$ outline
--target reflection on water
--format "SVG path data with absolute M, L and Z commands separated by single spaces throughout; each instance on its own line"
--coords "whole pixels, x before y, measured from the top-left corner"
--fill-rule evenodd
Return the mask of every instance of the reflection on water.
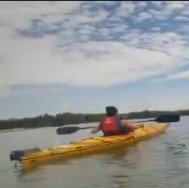
M 62 136 L 56 135 L 56 128 L 47 128 L 16 131 L 0 132 L 0 146 L 1 150 L 0 161 L 0 177 L 1 187 L 20 188 L 34 188 L 43 188 L 41 187 L 49 188 L 53 187 L 60 188 L 64 187 L 75 188 L 94 188 L 98 187 L 113 188 L 136 188 L 141 187 L 176 188 L 180 187 L 185 188 L 189 188 L 189 151 L 188 146 L 189 136 L 189 129 L 188 125 L 189 117 L 183 117 L 179 123 L 172 124 L 167 131 L 167 133 L 145 141 L 140 142 L 124 149 L 118 149 L 85 157 L 63 161 L 39 167 L 35 170 L 29 173 L 19 171 L 14 168 L 14 164 L 9 161 L 9 153 L 13 150 L 37 147 L 40 147 L 41 149 L 62 144 L 67 144 L 73 141 L 92 136 L 90 134 L 90 130 L 85 130 L 75 134 Z

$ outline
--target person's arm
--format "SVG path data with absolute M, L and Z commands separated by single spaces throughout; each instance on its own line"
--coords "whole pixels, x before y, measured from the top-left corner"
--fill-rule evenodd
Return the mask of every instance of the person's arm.
M 121 121 L 121 125 L 128 127 L 134 130 L 135 129 L 139 128 L 138 127 L 134 122 L 127 120 L 122 119 Z
M 133 128 L 131 129 L 136 129 L 140 127 L 140 128 L 145 126 L 143 124 L 139 124 L 135 123 L 134 122 L 130 120 L 126 120 L 122 119 L 121 122 L 122 125 L 128 127 Z
M 99 125 L 95 127 L 91 130 L 91 134 L 94 134 L 100 131 L 101 129 L 101 123 L 99 123 Z

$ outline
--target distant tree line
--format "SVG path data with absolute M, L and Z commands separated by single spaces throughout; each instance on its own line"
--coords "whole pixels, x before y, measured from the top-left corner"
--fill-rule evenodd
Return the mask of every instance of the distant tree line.
M 157 117 L 161 115 L 165 115 L 176 114 L 182 116 L 188 116 L 189 114 L 189 110 L 185 110 L 171 111 L 153 111 L 145 110 L 141 112 L 131 112 L 126 115 L 127 118 L 130 119 L 138 119 L 149 118 L 153 118 Z
M 104 114 L 78 114 L 68 113 L 64 113 L 62 114 L 58 114 L 55 116 L 53 116 L 48 114 L 42 115 L 35 117 L 30 118 L 16 119 L 0 120 L 0 130 L 5 129 L 24 128 L 36 128 L 41 127 L 56 126 L 54 127 L 61 126 L 71 124 L 76 124 L 83 123 L 94 122 L 100 120 L 103 115 Z
M 54 116 L 47 114 L 42 115 L 35 117 L 30 118 L 16 119 L 0 120 L 0 129 L 5 129 L 24 128 L 31 128 L 44 127 L 53 126 L 55 127 L 62 126 L 70 124 L 76 124 L 94 122 L 98 122 L 105 115 L 103 114 L 75 114 L 67 112 L 67 113 L 58 114 Z M 189 115 L 189 110 L 169 111 L 153 111 L 145 110 L 141 112 L 131 112 L 127 114 L 121 114 L 122 116 L 127 118 L 128 119 L 135 119 L 152 118 L 157 117 L 161 115 L 172 114 L 177 114 L 182 116 L 186 116 Z

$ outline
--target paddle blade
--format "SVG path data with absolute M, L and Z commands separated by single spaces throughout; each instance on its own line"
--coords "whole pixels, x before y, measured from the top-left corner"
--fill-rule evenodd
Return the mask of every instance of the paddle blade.
M 159 116 L 158 119 L 157 117 L 155 121 L 161 123 L 167 123 L 176 122 L 180 121 L 180 116 L 178 115 L 161 115 L 163 116 Z
M 79 127 L 75 127 L 69 126 L 71 127 L 63 127 L 57 128 L 56 133 L 61 135 L 64 134 L 71 134 L 78 131 L 79 129 Z

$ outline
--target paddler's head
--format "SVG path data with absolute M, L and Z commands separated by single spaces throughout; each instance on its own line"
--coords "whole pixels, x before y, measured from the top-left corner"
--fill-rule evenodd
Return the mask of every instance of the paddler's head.
M 113 106 L 107 106 L 106 109 L 106 114 L 109 116 L 116 115 L 118 112 L 117 108 Z

